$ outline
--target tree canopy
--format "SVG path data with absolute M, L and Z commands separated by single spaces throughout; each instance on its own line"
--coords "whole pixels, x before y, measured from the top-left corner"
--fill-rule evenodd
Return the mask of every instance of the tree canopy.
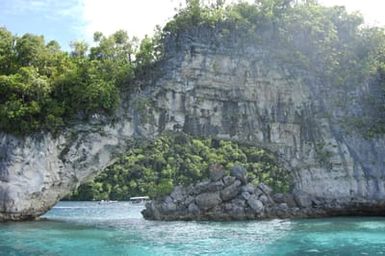
M 89 48 L 85 42 L 80 41 L 71 43 L 72 51 L 68 53 L 60 50 L 60 45 L 55 41 L 46 43 L 43 36 L 27 34 L 20 37 L 14 35 L 5 28 L 0 28 L 0 130 L 17 135 L 22 135 L 43 130 L 54 132 L 59 130 L 72 120 L 90 118 L 94 113 L 113 114 L 120 101 L 119 92 L 123 87 L 127 88 L 134 87 L 133 82 L 137 66 L 144 70 L 143 65 L 149 65 L 154 61 L 154 57 L 145 57 L 152 54 L 152 48 L 147 46 L 150 39 L 145 39 L 141 42 L 135 38 L 130 39 L 125 31 L 118 31 L 108 37 L 99 32 L 95 33 L 96 46 Z

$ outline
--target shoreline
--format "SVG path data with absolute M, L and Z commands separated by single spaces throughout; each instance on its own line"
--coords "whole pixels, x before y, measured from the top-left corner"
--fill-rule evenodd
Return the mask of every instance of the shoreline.
M 385 217 L 385 204 L 362 203 L 360 206 L 354 205 L 356 206 L 350 205 L 345 207 L 331 208 L 305 208 L 299 209 L 287 208 L 286 210 L 282 210 L 282 208 L 274 208 L 265 212 L 265 215 L 261 216 L 255 216 L 254 214 L 234 215 L 230 213 L 207 212 L 201 215 L 191 215 L 180 212 L 166 213 L 168 214 L 161 213 L 158 215 L 149 215 L 144 209 L 142 212 L 143 217 L 147 220 L 166 221 L 217 221 L 221 222 L 242 221 L 256 221 L 260 220 L 287 219 L 293 220 L 310 219 L 317 219 L 347 217 L 355 217 L 359 218 L 372 217 Z
M 193 185 L 192 184 L 186 187 L 180 186 L 176 186 L 170 194 L 158 199 L 153 200 L 145 205 L 145 209 L 141 212 L 144 218 L 148 220 L 175 221 L 175 220 L 192 221 L 199 221 L 203 220 L 214 221 L 281 219 L 320 218 L 352 216 L 356 217 L 375 216 L 379 217 L 381 216 L 385 217 L 385 200 L 368 200 L 364 198 L 353 197 L 345 198 L 324 198 L 313 196 L 301 190 L 294 190 L 290 193 L 273 193 L 273 189 L 262 182 L 256 186 L 248 182 L 247 177 L 247 171 L 243 168 L 239 166 L 235 166 L 230 172 L 230 176 L 226 176 L 223 168 L 213 168 L 210 172 L 210 180 L 205 180 Z

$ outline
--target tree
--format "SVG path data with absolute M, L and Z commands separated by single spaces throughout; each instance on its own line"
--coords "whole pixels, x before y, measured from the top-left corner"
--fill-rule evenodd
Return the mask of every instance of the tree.
M 70 46 L 72 49 L 71 55 L 74 57 L 79 57 L 77 58 L 85 57 L 88 49 L 88 44 L 86 42 L 82 41 L 80 41 L 70 42 Z
M 17 135 L 29 134 L 36 131 L 45 130 L 55 132 L 62 127 L 69 121 L 81 118 L 88 118 L 95 113 L 111 115 L 119 102 L 119 89 L 126 79 L 132 79 L 133 68 L 129 61 L 128 54 L 132 54 L 133 50 L 127 46 L 129 44 L 127 34 L 120 30 L 112 36 L 113 43 L 111 48 L 105 47 L 110 40 L 100 37 L 99 48 L 106 50 L 103 58 L 97 58 L 87 55 L 88 45 L 83 42 L 72 42 L 73 51 L 70 55 L 60 50 L 60 45 L 55 41 L 51 41 L 46 44 L 43 37 L 30 34 L 26 34 L 20 37 L 14 36 L 3 27 L 0 31 L 0 90 L 1 95 L 0 100 L 0 129 Z
M 116 80 L 116 83 L 121 84 L 131 80 L 134 74 L 132 60 L 135 53 L 136 45 L 136 39 L 135 37 L 130 40 L 128 36 L 126 31 L 120 30 L 108 37 L 105 37 L 102 33 L 98 32 L 94 34 L 95 43 L 96 42 L 100 43 L 95 47 L 90 48 L 90 60 L 98 60 L 98 67 L 102 74 L 106 75 L 105 80 Z
M 31 34 L 27 33 L 22 36 L 21 38 L 17 38 L 15 47 L 16 53 L 16 61 L 19 66 L 34 66 L 38 68 L 44 68 L 44 59 L 41 57 L 44 56 L 45 46 L 44 37 Z
M 12 66 L 14 63 L 14 47 L 15 39 L 11 32 L 9 32 L 6 28 L 2 27 L 0 27 L 0 74 L 6 75 L 11 73 L 12 71 Z

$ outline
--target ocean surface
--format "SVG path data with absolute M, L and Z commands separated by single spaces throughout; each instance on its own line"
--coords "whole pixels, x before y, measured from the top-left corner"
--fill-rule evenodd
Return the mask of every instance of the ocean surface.
M 233 255 L 237 256 L 246 255 L 331 255 L 385 255 L 385 218 L 341 218 L 298 220 L 280 220 L 237 222 L 169 222 L 147 221 L 143 219 L 140 212 L 144 206 L 123 202 L 100 205 L 96 202 L 61 202 L 38 221 L 0 224 L 0 255 L 69 255 L 73 256 L 92 255 L 130 255 L 134 256 L 149 255 Z

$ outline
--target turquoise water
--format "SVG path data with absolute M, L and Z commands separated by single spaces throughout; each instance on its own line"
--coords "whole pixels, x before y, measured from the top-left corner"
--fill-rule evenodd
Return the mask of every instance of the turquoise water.
M 135 206 L 128 203 L 116 203 L 99 205 L 94 202 L 61 202 L 44 216 L 46 220 L 31 222 L 0 224 L 0 255 L 69 255 L 73 256 L 82 255 L 131 255 L 135 256 L 150 255 L 298 255 L 385 255 L 385 218 L 341 218 L 306 220 L 278 220 L 224 223 L 218 222 L 166 222 L 146 221 L 140 216 L 141 206 Z

